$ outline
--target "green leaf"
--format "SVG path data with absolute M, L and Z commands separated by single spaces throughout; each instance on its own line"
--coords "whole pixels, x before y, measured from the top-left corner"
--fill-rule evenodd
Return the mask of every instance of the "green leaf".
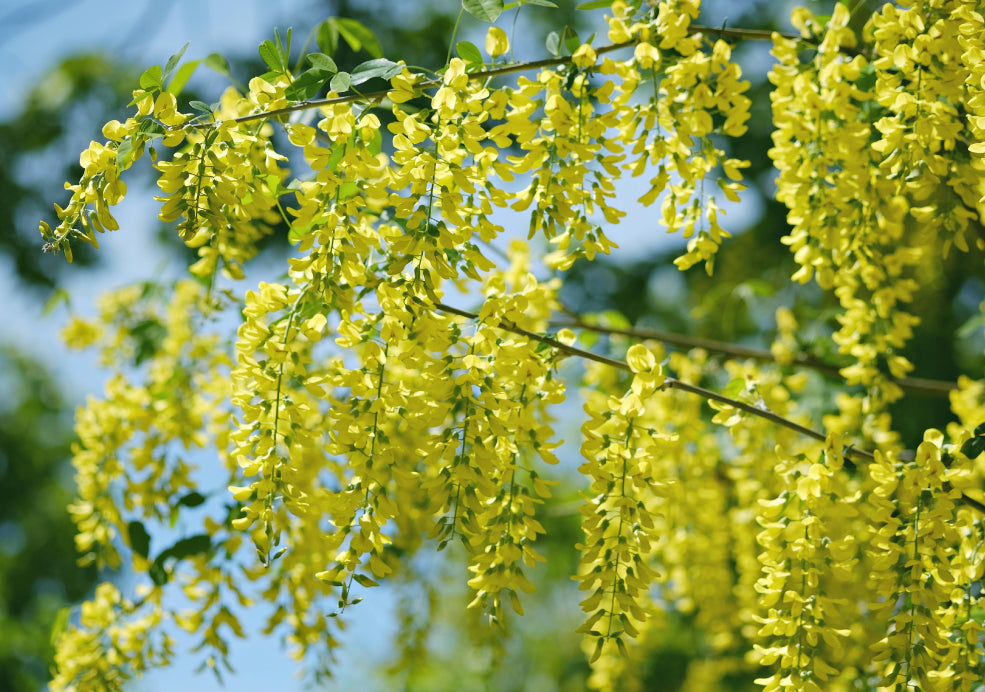
M 375 58 L 382 58 L 383 54 L 380 44 L 371 30 L 357 20 L 349 18 L 335 18 L 338 33 L 346 42 L 355 53 L 364 50 Z
M 364 62 L 353 69 L 350 75 L 350 83 L 354 86 L 369 81 L 370 79 L 377 78 L 388 80 L 400 73 L 404 67 L 390 60 L 384 58 L 380 58 Z
M 862 68 L 859 73 L 859 77 L 855 80 L 855 84 L 858 89 L 865 92 L 871 91 L 875 86 L 877 79 L 875 67 L 870 63 Z
M 70 297 L 68 292 L 63 288 L 57 288 L 52 294 L 46 302 L 42 310 L 42 315 L 47 316 L 57 308 L 61 303 L 65 303 L 67 307 L 70 306 Z
M 364 575 L 358 574 L 353 574 L 354 580 L 364 587 L 375 587 L 380 585 L 375 581 L 369 577 Z
M 336 55 L 338 48 L 339 31 L 336 18 L 329 18 L 319 26 L 317 36 L 317 44 L 323 52 L 329 55 Z
M 521 4 L 526 5 L 531 5 L 554 8 L 559 6 L 550 0 L 521 0 Z
M 598 333 L 586 331 L 578 336 L 578 341 L 587 348 L 592 348 L 602 339 Z
M 731 380 L 728 384 L 722 391 L 724 395 L 734 399 L 746 389 L 746 381 L 744 377 L 738 377 Z
M 292 27 L 289 27 L 286 32 L 286 43 L 282 42 L 280 36 L 279 31 L 275 28 L 275 39 L 278 50 L 282 57 L 282 61 L 286 71 L 288 67 L 289 57 L 291 51 L 292 33 Z
M 342 93 L 348 91 L 351 85 L 351 77 L 349 73 L 345 72 L 340 72 L 332 78 L 330 85 L 330 89 L 336 93 Z
M 169 58 L 163 72 L 163 79 L 162 81 L 167 79 L 175 69 L 177 66 L 189 45 L 187 42 L 180 50 Z
M 349 142 L 337 142 L 332 145 L 329 157 L 327 164 L 327 168 L 331 171 L 335 171 L 338 164 L 342 159 Z
M 622 312 L 613 309 L 598 313 L 598 319 L 600 324 L 610 327 L 620 329 L 627 329 L 632 326 L 626 316 Z
M 128 537 L 131 548 L 139 555 L 144 558 L 147 558 L 149 553 L 150 537 L 143 524 L 138 521 L 132 521 L 127 524 Z
M 144 139 L 154 139 L 162 137 L 166 134 L 166 129 L 162 124 L 149 117 L 144 119 L 143 119 L 138 127 L 137 134 L 141 136 Z
M 50 644 L 55 647 L 59 638 L 66 629 L 70 619 L 71 609 L 68 605 L 59 609 L 52 625 L 50 633 Z
M 164 586 L 169 580 L 169 576 L 159 556 L 159 558 L 154 561 L 148 571 L 148 573 L 151 579 L 156 586 Z
M 167 86 L 166 91 L 175 95 L 180 94 L 182 90 L 194 72 L 201 61 L 196 60 L 183 65 L 177 71 Z
M 466 41 L 461 41 L 456 44 L 455 49 L 458 56 L 471 65 L 481 66 L 484 64 L 483 57 L 478 48 L 473 43 Z
M 139 365 L 157 354 L 161 343 L 167 334 L 167 330 L 161 323 L 154 319 L 148 319 L 140 322 L 129 330 L 136 343 L 135 365 Z
M 206 497 L 200 493 L 195 491 L 192 491 L 181 497 L 177 502 L 177 506 L 196 507 L 202 504 L 206 501 Z
M 596 641 L 592 654 L 589 659 L 589 664 L 593 663 L 599 659 L 602 653 L 605 640 L 604 638 L 599 637 Z
M 163 73 L 162 69 L 159 65 L 155 65 L 144 71 L 139 80 L 139 84 L 142 89 L 149 91 L 159 90 L 162 86 L 162 81 Z
M 578 10 L 591 10 L 611 7 L 615 0 L 592 0 L 592 1 L 583 3 L 575 7 Z
M 367 148 L 372 155 L 378 155 L 382 150 L 382 134 L 380 129 L 374 129 L 371 140 L 366 143 Z
M 285 90 L 285 96 L 291 100 L 305 101 L 316 95 L 322 88 L 332 77 L 333 73 L 326 70 L 318 69 L 311 69 L 303 74 L 288 86 Z
M 288 240 L 292 243 L 297 243 L 310 232 L 313 224 L 310 223 L 303 226 L 296 226 L 292 225 L 288 234 Z
M 470 14 L 481 21 L 490 22 L 495 22 L 504 9 L 504 4 L 503 0 L 462 0 L 462 7 Z
M 555 57 L 559 56 L 560 37 L 557 32 L 552 31 L 548 35 L 545 42 L 545 46 L 548 52 Z
M 968 339 L 976 332 L 985 325 L 985 314 L 975 314 L 957 329 L 956 334 L 960 339 Z
M 213 114 L 213 109 L 211 105 L 201 101 L 195 100 L 189 101 L 189 107 L 196 111 L 200 112 L 204 114 Z
M 281 55 L 273 41 L 266 40 L 259 46 L 258 50 L 261 57 L 270 69 L 272 71 L 278 74 L 283 74 L 286 70 Z
M 563 34 L 564 47 L 572 54 L 583 44 L 577 33 L 572 27 L 565 27 Z
M 338 67 L 332 58 L 323 53 L 312 53 L 306 57 L 312 68 L 322 71 L 326 71 L 333 74 L 338 72 Z
M 356 181 L 348 180 L 339 185 L 338 196 L 339 201 L 344 201 L 349 199 L 357 193 L 359 189 L 358 183 Z
M 178 560 L 208 551 L 211 546 L 211 537 L 207 534 L 199 534 L 178 541 L 172 546 L 164 551 L 157 557 L 155 561 L 163 561 L 172 557 Z
M 134 144 L 133 137 L 129 136 L 121 141 L 117 148 L 116 165 L 118 174 L 127 169 L 132 162 L 134 153 Z
M 975 437 L 964 442 L 961 448 L 961 453 L 970 459 L 974 459 L 976 458 L 985 451 L 985 437 Z
M 203 60 L 206 66 L 223 75 L 229 75 L 230 73 L 228 62 L 220 53 L 211 53 Z

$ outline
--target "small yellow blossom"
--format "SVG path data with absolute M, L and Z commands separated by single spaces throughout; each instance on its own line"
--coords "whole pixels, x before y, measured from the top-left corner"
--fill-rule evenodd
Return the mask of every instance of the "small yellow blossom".
M 493 26 L 488 29 L 485 41 L 485 51 L 493 58 L 506 53 L 509 49 L 509 43 L 507 35 L 505 31 L 498 27 Z
M 592 67 L 597 63 L 597 54 L 590 44 L 581 44 L 572 55 L 572 63 L 578 67 L 585 69 Z
M 69 322 L 63 329 L 61 333 L 61 337 L 65 344 L 71 348 L 78 350 L 86 348 L 101 338 L 103 332 L 100 325 L 91 321 L 85 320 L 77 316 L 72 316 Z

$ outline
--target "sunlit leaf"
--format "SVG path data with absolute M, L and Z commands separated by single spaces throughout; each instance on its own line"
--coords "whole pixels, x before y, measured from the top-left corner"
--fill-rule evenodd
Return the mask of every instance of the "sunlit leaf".
M 383 58 L 366 61 L 353 69 L 350 75 L 350 81 L 351 85 L 355 86 L 375 78 L 380 78 L 386 80 L 390 79 L 398 74 L 403 70 L 403 66 Z
M 159 90 L 162 86 L 162 82 L 163 72 L 161 66 L 155 65 L 145 70 L 139 79 L 139 84 L 142 89 L 150 91 L 153 90 Z
M 483 57 L 479 49 L 472 42 L 463 41 L 457 43 L 455 47 L 456 52 L 463 60 L 472 65 L 477 65 L 481 66 L 483 63 Z
M 163 70 L 163 79 L 167 79 L 175 69 L 180 61 L 181 58 L 190 44 L 186 43 L 178 52 L 171 56 L 169 58 Z
M 505 9 L 503 0 L 463 0 L 462 5 L 465 10 L 474 17 L 482 21 L 493 23 Z
M 180 94 L 185 85 L 192 75 L 201 61 L 196 60 L 191 62 L 186 63 L 179 68 L 170 81 L 167 86 L 166 91 L 173 94 Z
M 331 90 L 337 93 L 342 93 L 348 91 L 351 85 L 351 75 L 347 72 L 339 72 L 331 79 L 330 86 Z
M 272 71 L 278 74 L 282 74 L 286 71 L 286 67 L 281 59 L 281 55 L 274 43 L 269 40 L 265 40 L 258 48 L 261 57 L 270 69 Z
M 338 33 L 355 52 L 363 50 L 375 58 L 382 58 L 383 54 L 380 44 L 371 30 L 354 18 L 335 18 Z
M 204 60 L 204 64 L 211 69 L 223 75 L 229 75 L 230 73 L 228 62 L 225 57 L 218 53 L 210 53 Z

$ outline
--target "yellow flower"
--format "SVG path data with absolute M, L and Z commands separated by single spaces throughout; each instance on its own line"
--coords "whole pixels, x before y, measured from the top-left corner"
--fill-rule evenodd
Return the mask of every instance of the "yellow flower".
M 488 29 L 485 41 L 485 48 L 487 53 L 494 58 L 507 52 L 509 48 L 508 38 L 505 31 L 498 27 L 493 26 Z
M 656 365 L 656 359 L 651 351 L 641 344 L 635 344 L 627 351 L 627 364 L 634 373 L 647 372 L 653 370 Z
M 590 44 L 583 44 L 572 54 L 572 63 L 577 66 L 584 69 L 594 66 L 597 61 L 597 54 Z
M 79 350 L 86 348 L 99 339 L 102 335 L 102 329 L 98 324 L 84 320 L 77 316 L 73 316 L 70 321 L 63 329 L 61 333 L 62 340 L 71 348 Z

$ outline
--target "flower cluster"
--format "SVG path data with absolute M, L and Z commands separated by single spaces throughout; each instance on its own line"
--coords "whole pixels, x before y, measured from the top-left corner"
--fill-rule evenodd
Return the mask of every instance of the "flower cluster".
M 948 436 L 929 430 L 912 459 L 903 452 L 889 412 L 912 366 L 903 352 L 918 322 L 907 311 L 922 284 L 940 281 L 948 257 L 975 250 L 972 220 L 981 219 L 985 108 L 981 13 L 960 0 L 886 3 L 860 31 L 843 2 L 826 19 L 798 9 L 792 17 L 801 39 L 774 35 L 773 149 L 778 200 L 787 206 L 796 283 L 815 279 L 837 305 L 834 341 L 847 361 L 836 396 L 820 395 L 822 376 L 794 370 L 809 363 L 793 310 L 777 311 L 778 334 L 769 353 L 732 349 L 723 364 L 712 348 L 668 353 L 657 342 L 628 343 L 627 330 L 610 329 L 607 356 L 575 348 L 572 331 L 550 336 L 563 270 L 613 252 L 624 215 L 616 200 L 617 180 L 644 176 L 643 205 L 660 205 L 661 224 L 687 241 L 676 266 L 712 268 L 727 232 L 718 195 L 737 203 L 747 162 L 733 156 L 732 141 L 745 134 L 751 103 L 725 27 L 716 37 L 696 27 L 699 0 L 614 1 L 606 23 L 612 46 L 568 45 L 570 55 L 527 65 L 506 64 L 509 37 L 494 26 L 484 43 L 493 69 L 468 49 L 428 79 L 402 63 L 374 62 L 391 80 L 387 99 L 334 93 L 304 102 L 292 99 L 302 77 L 276 68 L 193 119 L 161 88 L 135 92 L 133 117 L 109 124 L 82 156 L 83 173 L 56 228 L 41 228 L 50 249 L 65 250 L 117 225 L 109 210 L 127 192 L 122 177 L 153 140 L 170 151 L 152 153 L 162 220 L 197 254 L 186 281 L 125 287 L 102 298 L 97 319 L 74 318 L 62 335 L 72 348 L 92 348 L 114 372 L 103 395 L 79 410 L 74 458 L 79 496 L 72 508 L 81 560 L 114 570 L 128 561 L 138 574 L 137 601 L 104 583 L 60 640 L 54 689 L 119 689 L 126 678 L 171 656 L 165 621 L 195 634 L 208 666 L 222 668 L 231 637 L 244 636 L 236 611 L 258 599 L 275 605 L 265 631 L 281 628 L 296 655 L 328 670 L 342 623 L 369 588 L 415 568 L 415 558 L 429 546 L 462 558 L 473 611 L 505 627 L 533 589 L 544 501 L 550 501 L 558 441 L 550 411 L 567 396 L 562 358 L 586 357 L 581 482 L 583 633 L 594 689 L 633 689 L 645 649 L 675 617 L 694 627 L 700 651 L 685 671 L 684 689 L 712 689 L 729 675 L 758 676 L 765 689 L 970 688 L 981 678 L 982 518 L 972 512 L 985 458 L 975 460 L 985 408 L 982 379 L 961 378 L 952 394 Z M 282 231 L 294 246 L 284 274 L 246 273 L 264 235 Z M 175 585 L 184 595 L 181 611 L 162 596 Z M 825 416 L 826 435 L 813 432 L 809 413 Z M 872 455 L 846 443 L 857 437 L 878 448 Z M 527 240 L 508 227 L 516 211 Z M 499 78 L 528 66 L 513 84 Z
M 578 470 L 591 479 L 591 498 L 581 509 L 585 538 L 582 547 L 582 568 L 577 578 L 581 589 L 590 593 L 581 604 L 589 617 L 580 629 L 592 642 L 591 660 L 598 659 L 608 649 L 625 650 L 625 638 L 635 638 L 648 618 L 647 594 L 657 575 L 650 562 L 649 556 L 658 537 L 653 518 L 661 499 L 663 481 L 655 474 L 656 460 L 663 454 L 666 442 L 674 439 L 673 435 L 654 431 L 648 424 L 646 401 L 653 397 L 663 382 L 663 376 L 654 354 L 640 343 L 629 349 L 626 360 L 634 375 L 629 391 L 618 399 L 600 391 L 586 402 L 585 409 L 589 417 L 582 427 L 584 437 L 582 453 L 586 460 Z
M 793 278 L 804 283 L 814 275 L 821 286 L 834 291 L 842 308 L 834 341 L 855 361 L 841 371 L 849 383 L 867 387 L 863 426 L 873 438 L 883 426 L 877 420 L 887 405 L 903 395 L 896 382 L 913 368 L 902 352 L 918 320 L 904 310 L 920 284 L 938 280 L 941 258 L 946 258 L 951 247 L 968 252 L 968 221 L 974 217 L 979 195 L 971 191 L 978 176 L 971 161 L 957 154 L 961 142 L 974 137 L 959 113 L 975 104 L 964 84 L 975 82 L 962 60 L 967 49 L 965 37 L 982 30 L 982 18 L 961 2 L 911 2 L 902 8 L 887 2 L 871 19 L 862 38 L 871 44 L 865 51 L 857 51 L 858 39 L 849 26 L 849 8 L 839 4 L 825 24 L 803 8 L 792 16 L 803 37 L 818 43 L 810 58 L 804 62 L 801 42 L 776 36 L 774 53 L 780 61 L 771 74 L 774 121 L 777 127 L 770 155 L 779 170 L 777 197 L 787 205 L 792 230 L 785 239 L 800 266 Z

